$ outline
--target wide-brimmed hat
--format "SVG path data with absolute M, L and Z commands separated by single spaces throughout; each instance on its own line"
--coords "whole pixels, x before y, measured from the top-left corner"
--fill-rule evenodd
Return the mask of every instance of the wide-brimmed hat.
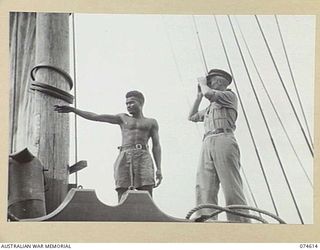
M 219 69 L 212 69 L 208 72 L 207 79 L 207 80 L 211 78 L 213 76 L 219 76 L 223 77 L 227 80 L 229 85 L 232 81 L 232 76 L 227 72 L 223 70 Z

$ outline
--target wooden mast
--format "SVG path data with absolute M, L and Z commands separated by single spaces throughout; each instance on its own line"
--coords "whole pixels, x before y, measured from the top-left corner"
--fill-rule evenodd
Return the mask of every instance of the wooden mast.
M 42 163 L 49 170 L 45 173 L 46 181 L 46 205 L 47 213 L 49 213 L 58 207 L 62 202 L 66 196 L 68 189 L 68 174 L 69 152 L 69 119 L 68 115 L 64 115 L 54 112 L 54 105 L 68 105 L 65 101 L 48 95 L 40 91 L 36 91 L 36 124 L 35 128 L 36 132 L 37 155 Z M 66 72 L 69 72 L 69 14 L 53 13 L 37 13 L 36 40 L 36 57 L 35 61 L 36 65 L 46 65 L 53 66 Z M 70 84 L 64 75 L 49 67 L 43 67 L 36 70 L 33 76 L 37 82 L 44 83 L 65 91 L 70 91 Z

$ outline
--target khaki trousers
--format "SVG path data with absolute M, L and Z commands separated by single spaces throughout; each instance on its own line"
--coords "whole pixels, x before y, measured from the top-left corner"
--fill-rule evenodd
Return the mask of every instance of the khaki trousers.
M 221 184 L 225 199 L 226 206 L 231 205 L 247 205 L 243 190 L 243 186 L 240 174 L 240 153 L 238 145 L 233 133 L 222 133 L 215 135 L 211 135 L 205 138 L 202 145 L 199 165 L 197 173 L 196 188 L 196 199 L 197 205 L 204 204 L 218 204 L 218 193 Z M 242 222 L 250 222 L 250 220 L 244 217 L 230 214 L 228 212 L 227 217 L 229 221 Z M 203 209 L 198 211 L 198 215 L 208 215 L 215 211 L 211 209 Z M 249 213 L 245 210 L 239 210 L 239 212 Z M 217 219 L 216 215 L 213 219 Z

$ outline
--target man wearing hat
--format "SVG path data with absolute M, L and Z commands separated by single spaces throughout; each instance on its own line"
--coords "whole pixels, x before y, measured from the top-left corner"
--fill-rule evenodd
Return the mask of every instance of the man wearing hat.
M 195 122 L 204 122 L 204 128 L 205 132 L 201 152 L 199 166 L 197 171 L 196 190 L 196 201 L 197 205 L 204 204 L 218 204 L 218 191 L 221 184 L 225 199 L 226 206 L 233 205 L 247 205 L 243 190 L 242 179 L 240 175 L 240 153 L 238 145 L 233 133 L 236 127 L 235 123 L 237 118 L 237 99 L 236 95 L 231 89 L 227 89 L 228 85 L 232 82 L 232 78 L 230 74 L 220 69 L 211 69 L 207 76 L 198 78 L 198 86 L 197 97 L 191 110 L 189 116 L 189 120 Z M 247 218 L 230 214 L 227 214 L 228 221 L 237 222 L 251 222 Z M 210 105 L 204 110 L 198 111 L 203 96 L 210 101 Z M 199 210 L 199 215 L 210 215 L 214 211 L 210 209 Z M 238 212 L 246 212 L 244 209 Z M 217 217 L 212 218 L 217 220 Z

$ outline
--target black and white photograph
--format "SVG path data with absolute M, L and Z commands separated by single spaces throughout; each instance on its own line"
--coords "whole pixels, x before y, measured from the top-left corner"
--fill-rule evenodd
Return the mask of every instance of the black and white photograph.
M 316 15 L 189 15 L 155 14 L 99 14 L 77 13 L 9 12 L 10 89 L 7 221 L 12 222 L 81 221 L 208 223 L 292 224 L 314 224 L 313 160 L 314 156 L 314 103 Z
M 175 243 L 205 243 L 201 247 L 220 248 L 237 247 L 269 243 L 287 243 L 299 248 L 316 248 L 319 241 L 319 189 L 318 185 L 319 103 L 319 5 L 313 1 L 283 0 L 254 1 L 182 0 L 133 1 L 97 0 L 50 1 L 46 0 L 11 1 L 2 0 L 0 4 L 0 60 L 1 126 L 0 191 L 0 248 L 92 248 L 109 246 L 121 247 L 122 243 L 157 243 L 145 245 L 157 248 L 158 243 L 169 243 L 166 247 L 181 246 Z M 131 247 L 143 248 L 145 244 L 130 244 Z M 273 249 L 276 244 L 266 244 Z

